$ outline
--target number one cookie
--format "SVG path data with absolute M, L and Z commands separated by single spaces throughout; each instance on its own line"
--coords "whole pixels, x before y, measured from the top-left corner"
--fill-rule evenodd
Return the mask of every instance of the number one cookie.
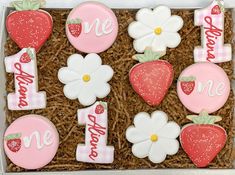
M 93 163 L 112 163 L 114 158 L 114 147 L 112 146 L 107 146 L 108 127 L 107 108 L 107 103 L 105 102 L 96 102 L 95 104 L 90 107 L 83 109 L 79 109 L 78 112 L 78 123 L 84 125 L 86 125 L 85 138 L 85 145 L 78 144 L 76 154 L 77 161 Z
M 5 62 L 6 72 L 10 73 L 14 73 L 15 91 L 16 92 L 8 94 L 7 98 L 8 104 L 8 108 L 11 110 L 28 110 L 44 108 L 46 107 L 46 96 L 45 92 L 38 92 L 38 82 L 37 71 L 36 56 L 35 49 L 29 48 L 27 49 L 25 48 L 15 55 L 11 56 L 5 58 Z
M 201 38 L 202 46 L 203 47 L 196 47 L 194 51 L 194 61 L 197 62 L 210 62 L 217 63 L 229 61 L 232 59 L 232 52 L 231 45 L 229 44 L 225 44 L 224 46 L 224 4 L 223 0 L 214 0 L 210 6 L 206 8 L 198 10 L 195 11 L 195 25 L 197 26 L 201 26 L 202 34 Z

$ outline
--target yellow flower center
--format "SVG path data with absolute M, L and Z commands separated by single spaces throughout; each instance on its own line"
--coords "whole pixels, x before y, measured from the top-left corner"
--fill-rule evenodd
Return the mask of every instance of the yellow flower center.
M 158 136 L 155 134 L 153 134 L 153 136 L 152 134 L 150 138 L 152 142 L 154 142 L 158 141 Z
M 160 27 L 156 27 L 158 28 L 155 28 L 154 32 L 156 35 L 160 35 L 162 32 L 162 28 Z
M 89 82 L 90 80 L 90 75 L 86 74 L 85 75 L 84 74 L 82 78 L 84 82 Z

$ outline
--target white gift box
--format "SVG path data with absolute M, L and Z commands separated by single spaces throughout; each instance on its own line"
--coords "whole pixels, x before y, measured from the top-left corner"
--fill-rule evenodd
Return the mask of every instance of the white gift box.
M 6 80 L 5 76 L 4 59 L 4 46 L 6 42 L 7 34 L 5 27 L 5 20 L 11 9 L 10 4 L 11 0 L 0 0 L 0 63 L 0 129 L 1 127 L 0 134 L 1 132 L 0 139 L 0 174 L 57 174 L 74 174 L 85 175 L 94 174 L 99 175 L 114 174 L 143 175 L 141 174 L 152 175 L 189 175 L 187 174 L 194 175 L 204 174 L 211 175 L 235 175 L 235 169 L 220 170 L 218 169 L 166 169 L 144 170 L 98 170 L 94 170 L 74 172 L 39 172 L 35 173 L 31 172 L 25 173 L 6 173 L 6 159 L 3 148 L 3 135 L 6 128 L 7 127 L 5 123 L 6 115 L 4 109 L 6 105 L 6 95 L 5 84 Z M 97 1 L 105 4 L 111 8 L 120 9 L 138 9 L 144 7 L 154 7 L 161 4 L 169 6 L 170 8 L 179 9 L 192 9 L 206 7 L 213 0 L 92 0 Z M 56 9 L 70 9 L 74 7 L 80 3 L 87 0 L 48 0 L 45 8 Z M 225 0 L 225 8 L 235 9 L 235 0 Z M 233 89 L 235 88 L 235 84 L 233 81 Z M 235 20 L 235 12 L 234 14 L 234 22 Z

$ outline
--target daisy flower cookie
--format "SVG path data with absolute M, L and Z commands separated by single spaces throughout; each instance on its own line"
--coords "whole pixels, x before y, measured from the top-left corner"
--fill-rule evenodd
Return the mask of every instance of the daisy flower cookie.
M 146 48 L 147 47 L 151 47 L 153 51 L 157 52 L 162 51 L 160 52 L 166 51 L 166 48 L 173 48 L 177 47 L 180 43 L 181 42 L 181 38 L 179 34 L 177 32 L 181 29 L 183 25 L 183 21 L 181 17 L 174 15 L 171 16 L 171 9 L 165 6 L 159 6 L 152 10 L 147 8 L 140 9 L 137 13 L 136 16 L 136 21 L 133 22 L 129 25 L 128 32 L 131 37 L 134 38 L 134 44 L 133 42 L 134 48 L 138 53 L 143 53 Z
M 174 122 L 168 122 L 168 118 L 167 114 L 161 111 L 155 111 L 150 115 L 145 112 L 141 112 L 136 115 L 134 119 L 134 126 L 129 127 L 126 132 L 126 137 L 129 142 L 133 143 L 132 152 L 135 156 L 139 158 L 143 158 L 148 157 L 151 162 L 155 163 L 160 163 L 165 160 L 167 155 L 173 155 L 177 153 L 179 148 L 179 143 L 176 138 L 180 135 L 180 129 L 179 125 Z
M 110 86 L 107 82 L 112 78 L 113 74 L 113 70 L 110 66 L 106 65 L 102 65 L 102 61 L 99 55 L 92 53 L 93 54 L 88 54 L 84 59 L 82 55 L 76 54 L 70 56 L 67 62 L 68 67 L 64 67 L 59 70 L 58 75 L 59 80 L 65 85 L 63 90 L 66 97 L 70 99 L 78 99 L 81 104 L 85 106 L 91 105 L 95 102 L 97 97 L 102 98 L 106 97 L 110 92 Z

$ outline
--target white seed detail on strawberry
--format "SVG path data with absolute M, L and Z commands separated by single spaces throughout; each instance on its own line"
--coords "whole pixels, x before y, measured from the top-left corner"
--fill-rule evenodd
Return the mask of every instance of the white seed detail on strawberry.
M 17 134 L 10 134 L 6 136 L 4 140 L 6 141 L 7 146 L 9 149 L 11 151 L 15 153 L 19 151 L 21 148 L 21 134 L 19 133 L 15 133 Z
M 181 77 L 180 79 L 180 83 L 182 91 L 187 95 L 189 95 L 193 92 L 195 87 L 195 83 L 196 77 L 192 76 L 188 76 L 190 77 Z
M 73 37 L 77 37 L 75 38 L 79 37 L 82 31 L 82 20 L 78 18 L 76 19 L 72 19 L 67 21 L 67 23 L 69 31 Z

